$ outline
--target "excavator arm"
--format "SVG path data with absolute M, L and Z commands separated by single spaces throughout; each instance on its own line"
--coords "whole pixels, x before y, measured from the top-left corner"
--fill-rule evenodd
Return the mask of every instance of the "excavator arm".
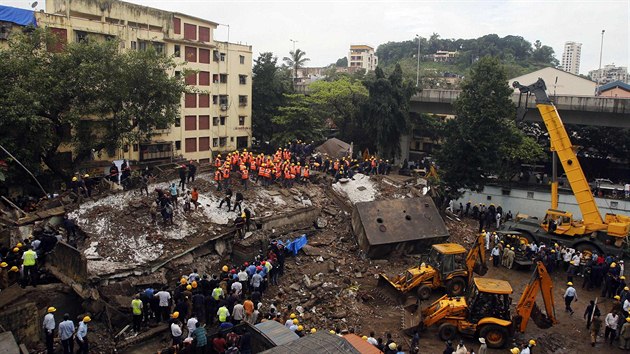
M 532 276 L 516 306 L 516 312 L 517 320 L 514 321 L 519 331 L 523 334 L 530 318 L 533 318 L 536 324 L 542 328 L 547 328 L 557 323 L 557 319 L 555 313 L 555 308 L 553 296 L 553 286 L 552 281 L 543 263 L 538 261 Z M 536 304 L 536 299 L 540 291 L 545 307 L 546 315 L 542 313 Z
M 467 255 L 466 260 L 466 265 L 468 272 L 468 284 L 471 284 L 473 276 L 473 272 L 483 277 L 487 272 L 488 268 L 486 262 L 486 255 L 484 247 L 485 241 L 485 233 L 480 233 L 475 242 L 472 246 Z

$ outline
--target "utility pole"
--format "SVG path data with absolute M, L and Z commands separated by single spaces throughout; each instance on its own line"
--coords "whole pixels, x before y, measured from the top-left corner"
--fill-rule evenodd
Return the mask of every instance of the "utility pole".
M 294 85 L 297 78 L 297 69 L 296 64 L 294 61 L 293 68 L 293 81 Z M 291 59 L 295 60 L 296 59 L 295 56 L 295 43 L 298 42 L 297 40 L 289 39 L 293 44 L 293 54 L 294 58 Z
M 601 85 L 601 80 L 603 75 L 602 70 L 602 61 L 603 47 L 603 43 L 605 30 L 602 30 L 601 35 L 600 55 L 599 64 L 599 68 L 598 72 L 599 74 L 598 85 Z
M 417 61 L 417 73 L 416 88 L 420 87 L 419 86 L 419 74 L 420 56 L 420 37 L 417 33 L 416 36 L 418 42 Z

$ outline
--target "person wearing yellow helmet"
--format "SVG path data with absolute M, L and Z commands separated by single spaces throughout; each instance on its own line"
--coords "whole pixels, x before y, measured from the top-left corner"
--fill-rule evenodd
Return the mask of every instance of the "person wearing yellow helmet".
M 88 332 L 88 324 L 91 320 L 90 316 L 85 316 L 79 324 L 75 338 L 77 343 L 79 346 L 79 351 L 76 353 L 89 354 L 89 344 L 87 336 Z
M 310 331 L 311 334 L 315 334 L 317 332 L 316 328 L 311 328 Z
M 56 325 L 55 323 L 54 312 L 56 312 L 56 308 L 51 306 L 47 308 L 47 313 L 44 317 L 43 322 L 43 328 L 45 332 L 45 340 L 47 351 L 47 353 L 54 353 L 54 332 Z
M 620 330 L 619 339 L 620 339 L 620 343 L 619 348 L 625 350 L 630 350 L 630 317 L 626 317 L 625 321 Z
M 574 312 L 571 307 L 571 303 L 574 301 L 577 301 L 577 294 L 572 282 L 568 282 L 567 285 L 567 289 L 566 289 L 564 294 L 565 306 L 565 311 L 570 312 L 571 316 Z

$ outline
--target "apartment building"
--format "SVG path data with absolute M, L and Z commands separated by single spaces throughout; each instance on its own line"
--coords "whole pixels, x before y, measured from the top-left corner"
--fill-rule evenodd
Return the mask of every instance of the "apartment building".
M 621 66 L 616 66 L 613 64 L 609 64 L 600 69 L 589 71 L 589 77 L 600 85 L 602 85 L 613 82 L 618 81 L 625 83 L 630 83 L 630 76 L 628 72 L 627 67 Z
M 458 54 L 457 52 L 454 52 L 439 50 L 434 54 L 432 55 L 434 63 L 435 62 L 453 62 Z
M 145 50 L 150 47 L 169 56 L 173 56 L 180 66 L 170 74 L 179 76 L 183 68 L 197 71 L 184 78 L 187 85 L 195 88 L 198 93 L 186 93 L 181 100 L 180 119 L 174 125 L 161 130 L 151 141 L 128 145 L 116 152 L 113 157 L 104 152 L 97 159 L 111 160 L 123 158 L 140 161 L 167 159 L 180 156 L 203 163 L 211 161 L 213 152 L 226 151 L 251 147 L 252 47 L 245 45 L 216 41 L 213 35 L 218 23 L 184 14 L 171 12 L 114 0 L 47 0 L 45 12 L 35 12 L 38 27 L 48 27 L 60 40 L 60 44 L 83 41 L 88 38 L 118 38 L 121 42 L 121 50 Z
M 374 71 L 378 65 L 378 58 L 375 54 L 375 51 L 373 47 L 366 45 L 351 45 L 350 50 L 348 56 L 348 67 L 355 70 L 358 69 L 364 69 L 367 71 Z
M 580 62 L 581 58 L 581 48 L 582 44 L 575 42 L 565 42 L 564 49 L 562 57 L 562 70 L 577 75 L 579 75 Z

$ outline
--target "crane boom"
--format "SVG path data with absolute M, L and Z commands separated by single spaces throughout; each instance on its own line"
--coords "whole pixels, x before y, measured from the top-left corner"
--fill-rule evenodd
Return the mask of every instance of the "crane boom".
M 523 93 L 532 93 L 536 98 L 536 105 L 540 113 L 549 134 L 551 150 L 556 152 L 565 172 L 570 185 L 582 213 L 582 217 L 587 230 L 591 232 L 606 229 L 607 227 L 603 220 L 592 193 L 589 185 L 578 160 L 573 146 L 556 108 L 549 98 L 546 92 L 546 86 L 543 80 L 539 78 L 534 84 L 527 86 L 521 85 L 517 82 L 512 83 L 514 87 L 519 89 Z

